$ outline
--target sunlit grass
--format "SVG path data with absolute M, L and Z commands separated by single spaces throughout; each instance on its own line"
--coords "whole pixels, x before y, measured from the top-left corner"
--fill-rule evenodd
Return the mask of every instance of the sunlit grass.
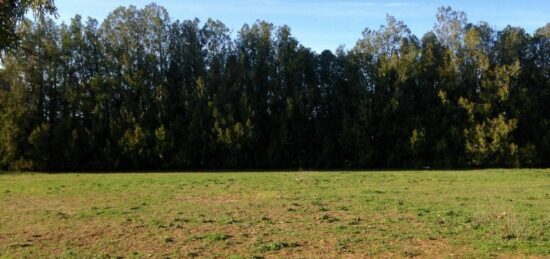
M 59 174 L 14 174 L 0 175 L 0 255 L 7 257 L 143 257 L 222 257 L 249 258 L 254 256 L 297 257 L 402 257 L 423 256 L 427 257 L 550 256 L 550 170 L 484 170 L 480 171 L 379 172 L 215 173 Z

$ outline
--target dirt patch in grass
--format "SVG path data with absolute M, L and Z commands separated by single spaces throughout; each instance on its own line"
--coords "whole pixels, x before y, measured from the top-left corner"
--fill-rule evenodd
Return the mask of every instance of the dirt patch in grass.
M 375 258 L 417 258 L 462 258 L 472 252 L 469 248 L 462 246 L 451 245 L 449 240 L 444 239 L 432 240 L 417 239 L 404 242 L 394 243 L 391 245 L 398 248 L 390 252 L 385 252 L 372 256 Z
M 424 256 L 433 257 L 437 256 L 442 257 L 449 257 L 460 256 L 467 252 L 464 248 L 450 245 L 448 240 L 443 239 L 431 240 L 422 240 L 418 239 L 411 242 L 411 244 L 404 247 L 404 256 Z
M 220 203 L 234 203 L 238 202 L 242 200 L 242 197 L 237 195 L 230 195 L 208 196 L 199 196 L 183 195 L 179 195 L 175 197 L 175 200 L 180 201 L 190 202 L 203 204 Z

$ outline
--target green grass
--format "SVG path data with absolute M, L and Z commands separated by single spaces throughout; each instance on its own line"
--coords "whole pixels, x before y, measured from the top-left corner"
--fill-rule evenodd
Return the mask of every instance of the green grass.
M 0 257 L 12 258 L 27 257 L 99 258 L 112 257 L 140 258 L 145 257 L 206 257 L 239 258 L 264 257 L 434 257 L 443 258 L 460 257 L 550 257 L 550 170 L 484 170 L 478 171 L 382 172 L 364 172 L 228 173 L 49 174 L 0 174 Z

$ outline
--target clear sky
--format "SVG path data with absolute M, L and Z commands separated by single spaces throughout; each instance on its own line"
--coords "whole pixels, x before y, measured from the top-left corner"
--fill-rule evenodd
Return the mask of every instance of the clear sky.
M 520 26 L 530 33 L 550 22 L 550 0 L 472 0 L 450 1 L 423 0 L 417 1 L 395 0 L 346 0 L 340 1 L 316 0 L 160 0 L 155 2 L 167 8 L 172 20 L 180 20 L 191 19 L 196 17 L 203 21 L 210 17 L 220 20 L 236 33 L 244 23 L 252 23 L 258 19 L 269 21 L 277 25 L 289 24 L 293 34 L 303 45 L 319 52 L 325 49 L 335 50 L 338 46 L 344 45 L 350 49 L 361 36 L 361 32 L 367 27 L 374 29 L 385 23 L 386 14 L 392 15 L 406 23 L 413 33 L 420 37 L 426 32 L 432 29 L 438 6 L 452 6 L 452 9 L 465 11 L 470 22 L 486 21 L 495 28 L 500 29 L 507 25 Z M 115 7 L 133 5 L 141 7 L 153 1 L 149 0 L 55 0 L 60 20 L 67 21 L 77 13 L 85 17 L 90 16 L 102 21 Z

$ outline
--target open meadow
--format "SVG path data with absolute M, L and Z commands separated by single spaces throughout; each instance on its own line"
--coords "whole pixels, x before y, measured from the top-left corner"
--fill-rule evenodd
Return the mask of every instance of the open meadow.
M 83 258 L 107 258 L 111 257 L 142 258 L 219 257 L 223 258 L 294 257 L 304 258 L 367 257 L 423 257 L 434 258 L 525 257 L 550 258 L 550 170 L 480 170 L 474 171 L 335 172 L 182 173 L 30 174 L 0 174 L 0 258 L 41 257 Z

